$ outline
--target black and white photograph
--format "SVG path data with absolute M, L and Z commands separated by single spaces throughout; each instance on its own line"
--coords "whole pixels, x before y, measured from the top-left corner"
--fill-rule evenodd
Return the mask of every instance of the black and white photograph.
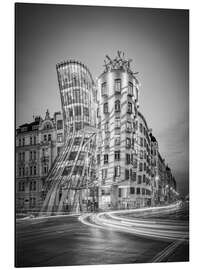
M 189 112 L 189 10 L 146 7 L 104 6 L 95 6 L 66 4 L 14 3 L 15 17 L 15 267 L 33 267 L 132 264 L 182 262 L 188 263 L 190 259 L 189 242 Z

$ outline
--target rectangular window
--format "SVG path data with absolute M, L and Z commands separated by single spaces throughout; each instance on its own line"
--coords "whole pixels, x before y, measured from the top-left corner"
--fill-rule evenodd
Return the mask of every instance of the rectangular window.
M 103 84 L 102 82 L 101 89 L 101 94 L 103 95 L 107 95 L 107 85 L 105 81 Z
M 118 190 L 118 197 L 121 197 L 122 195 L 122 189 L 120 187 Z
M 120 112 L 120 102 L 121 101 L 117 100 L 115 102 L 115 112 Z
M 138 175 L 138 184 L 141 184 L 142 180 L 141 179 L 141 175 Z
M 25 138 L 23 138 L 23 142 L 22 143 L 24 147 L 25 144 Z
M 81 114 L 81 106 L 75 106 L 74 108 L 75 116 L 80 116 Z
M 107 122 L 109 121 L 105 122 L 104 127 L 105 132 L 108 132 L 109 130 L 109 122 Z
M 115 82 L 115 92 L 120 93 L 121 91 L 121 79 L 116 79 Z
M 131 114 L 132 112 L 132 103 L 130 102 L 128 102 L 127 113 Z
M 125 169 L 125 180 L 128 180 L 129 178 L 129 170 L 127 169 Z
M 131 132 L 131 126 L 132 128 L 131 122 L 127 121 L 126 124 L 126 131 Z
M 120 145 L 120 136 L 116 136 L 118 137 L 115 137 L 115 146 L 118 145 L 116 146 Z
M 132 179 L 131 177 L 132 181 L 136 181 L 136 172 L 133 171 L 132 174 Z
M 140 161 L 139 166 L 139 171 L 143 171 L 143 165 Z
M 63 134 L 62 133 L 58 133 L 57 136 L 57 142 L 61 143 L 63 140 Z
M 108 113 L 108 103 L 104 103 L 103 106 L 103 113 L 106 114 Z
M 34 136 L 34 144 L 36 144 L 36 136 Z
M 36 160 L 36 151 L 34 151 L 34 160 Z
M 29 159 L 32 160 L 32 151 L 30 151 L 29 155 Z
M 51 134 L 48 134 L 48 141 L 51 141 Z
M 130 187 L 130 194 L 135 194 L 135 188 L 134 187 Z
M 136 192 L 139 196 L 140 192 L 140 188 L 137 188 Z
M 144 138 L 140 137 L 140 146 L 143 147 L 143 139 Z
M 71 108 L 69 108 L 69 117 L 73 117 L 73 109 Z
M 104 164 L 108 164 L 108 154 L 104 154 Z
M 32 145 L 32 137 L 30 137 L 30 145 Z
M 133 84 L 130 82 L 129 81 L 128 88 L 128 95 L 132 96 L 133 94 Z
M 21 138 L 19 138 L 19 146 L 21 146 Z
M 115 120 L 115 128 L 120 128 L 120 117 L 116 117 Z
M 126 156 L 126 165 L 129 165 L 130 163 L 130 154 L 127 153 Z
M 76 122 L 75 125 L 75 130 L 77 131 L 82 129 L 82 122 Z
M 120 166 L 115 166 L 114 173 L 115 177 L 119 177 L 120 175 Z
M 47 135 L 44 135 L 44 141 L 47 141 Z
M 22 155 L 22 160 L 25 161 L 25 152 L 23 152 Z
M 97 154 L 97 164 L 100 165 L 100 154 Z
M 57 123 L 57 130 L 59 130 L 63 129 L 63 121 L 62 120 L 58 120 Z
M 142 195 L 145 195 L 145 190 L 146 189 L 142 188 Z
M 107 177 L 107 169 L 102 169 L 102 179 L 106 179 Z
M 32 175 L 32 166 L 30 166 L 30 175 Z
M 130 138 L 126 138 L 126 148 L 128 148 L 128 150 L 131 146 L 131 142 Z
M 84 111 L 84 116 L 87 116 L 88 118 L 89 114 L 89 109 L 85 107 L 84 106 L 83 113 Z
M 36 175 L 36 166 L 34 166 L 34 175 Z
M 141 122 L 139 127 L 141 134 L 143 130 L 143 126 Z
M 145 175 L 143 175 L 143 183 L 145 183 L 146 179 Z
M 116 161 L 120 161 L 120 150 L 114 152 L 115 160 Z

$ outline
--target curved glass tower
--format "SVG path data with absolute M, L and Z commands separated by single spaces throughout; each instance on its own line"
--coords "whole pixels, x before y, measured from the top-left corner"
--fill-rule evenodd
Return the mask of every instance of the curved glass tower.
M 40 213 L 52 214 L 54 212 L 58 212 L 57 213 L 66 211 L 71 212 L 77 212 L 85 210 L 88 204 L 89 198 L 89 188 L 95 179 L 95 160 L 96 138 L 96 112 L 97 108 L 96 95 L 96 88 L 90 72 L 86 66 L 79 62 L 72 60 L 56 64 L 62 108 L 65 132 L 65 142 L 63 150 L 57 158 L 47 178 L 47 195 Z

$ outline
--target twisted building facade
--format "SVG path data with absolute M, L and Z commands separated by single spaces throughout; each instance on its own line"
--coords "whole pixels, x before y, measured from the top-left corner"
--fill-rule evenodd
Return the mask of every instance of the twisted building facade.
M 177 198 L 176 183 L 170 169 L 165 163 L 159 152 L 158 143 L 139 108 L 138 97 L 140 85 L 137 78 L 137 72 L 133 72 L 130 66 L 131 60 L 126 59 L 119 50 L 118 55 L 113 59 L 107 56 L 105 61 L 104 70 L 95 84 L 90 71 L 82 63 L 72 60 L 60 63 L 56 65 L 61 100 L 64 131 L 64 137 L 63 146 L 53 162 L 45 181 L 45 198 L 41 203 L 41 214 L 48 214 L 64 212 L 78 212 L 98 209 L 112 209 L 135 208 L 158 205 L 172 202 Z

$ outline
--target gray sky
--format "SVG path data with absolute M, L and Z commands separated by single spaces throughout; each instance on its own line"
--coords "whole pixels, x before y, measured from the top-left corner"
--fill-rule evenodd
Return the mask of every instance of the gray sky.
M 133 59 L 132 67 L 139 72 L 138 78 L 141 84 L 139 103 L 140 103 L 140 110 L 145 116 L 149 126 L 158 140 L 161 154 L 165 158 L 177 180 L 179 191 L 188 194 L 189 166 L 188 144 L 189 138 L 189 113 L 188 58 L 189 43 L 188 32 L 188 11 L 182 10 L 170 10 L 126 8 L 84 7 L 78 6 L 20 4 L 17 9 L 16 18 L 16 126 L 32 120 L 32 116 L 40 114 L 44 117 L 47 108 L 53 113 L 61 109 L 60 99 L 55 66 L 58 62 L 71 58 L 78 60 L 87 65 L 94 78 L 98 77 L 103 70 L 103 61 L 106 54 L 114 58 L 118 49 L 124 51 L 127 57 Z

